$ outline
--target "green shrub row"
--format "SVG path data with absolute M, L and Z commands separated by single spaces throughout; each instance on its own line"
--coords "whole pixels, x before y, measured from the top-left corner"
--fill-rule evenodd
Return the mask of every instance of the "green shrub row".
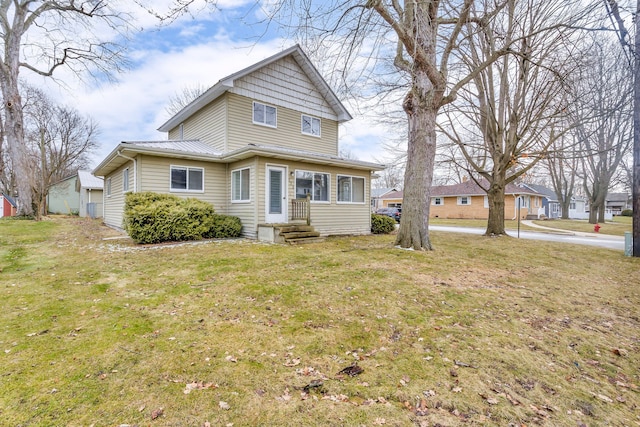
M 633 215 L 633 211 L 630 209 L 626 209 L 621 212 L 621 216 L 630 217 L 634 216 Z
M 371 232 L 375 234 L 387 234 L 395 230 L 396 221 L 392 218 L 385 215 L 371 214 Z
M 237 237 L 241 235 L 242 226 L 239 218 L 215 214 L 212 204 L 196 199 L 183 199 L 173 195 L 149 192 L 127 193 L 125 201 L 123 227 L 136 243 L 156 243 L 170 241 L 198 240 L 204 238 L 222 238 Z

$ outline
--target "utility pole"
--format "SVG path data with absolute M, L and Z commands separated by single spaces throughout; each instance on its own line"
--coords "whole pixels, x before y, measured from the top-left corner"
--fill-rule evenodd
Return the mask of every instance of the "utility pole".
M 633 72 L 634 80 L 634 109 L 633 114 L 634 130 L 633 135 L 634 139 L 633 144 L 633 169 L 632 198 L 633 218 L 632 222 L 633 252 L 633 257 L 640 257 L 640 14 L 640 0 L 637 0 L 636 10 L 634 22 L 635 28 L 633 55 L 633 62 L 634 68 Z

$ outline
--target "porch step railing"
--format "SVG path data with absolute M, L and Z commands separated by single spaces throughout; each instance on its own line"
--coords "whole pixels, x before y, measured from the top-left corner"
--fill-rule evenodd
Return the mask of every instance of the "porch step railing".
M 307 225 L 310 225 L 310 196 L 311 195 L 307 194 L 306 198 L 292 199 L 291 204 L 291 220 L 305 220 Z

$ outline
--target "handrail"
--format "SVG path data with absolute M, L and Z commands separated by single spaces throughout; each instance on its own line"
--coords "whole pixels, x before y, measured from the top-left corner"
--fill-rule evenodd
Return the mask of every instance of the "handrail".
M 308 226 L 310 223 L 310 194 L 307 194 L 305 198 L 292 199 L 291 214 L 291 220 L 305 220 Z

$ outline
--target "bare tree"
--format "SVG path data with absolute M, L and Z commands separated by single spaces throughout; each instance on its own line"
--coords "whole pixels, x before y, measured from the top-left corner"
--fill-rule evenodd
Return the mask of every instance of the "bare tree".
M 622 159 L 631 147 L 632 140 L 632 106 L 633 86 L 628 64 L 622 52 L 618 49 L 612 48 L 612 42 L 594 37 L 593 43 L 590 47 L 588 57 L 590 67 L 584 69 L 582 74 L 575 76 L 573 84 L 575 93 L 569 109 L 576 123 L 576 130 L 582 155 L 583 186 L 590 203 L 589 223 L 605 222 L 605 202 L 608 190 Z
M 576 186 L 576 179 L 579 172 L 580 158 L 574 134 L 566 134 L 552 142 L 545 161 L 553 189 L 560 204 L 562 219 L 568 219 L 571 202 Z
M 46 199 L 50 185 L 77 172 L 77 170 L 87 166 L 89 162 L 89 156 L 98 146 L 96 139 L 98 132 L 97 125 L 89 118 L 81 116 L 77 111 L 72 108 L 56 105 L 40 90 L 33 88 L 26 88 L 25 104 L 23 110 L 25 114 L 25 140 L 27 147 L 29 170 L 27 175 L 23 175 L 22 179 L 30 183 L 35 209 L 36 219 L 47 213 Z
M 119 67 L 123 60 L 119 46 L 104 40 L 105 29 L 120 31 L 128 27 L 126 16 L 114 10 L 106 0 L 77 2 L 73 0 L 0 0 L 0 36 L 4 50 L 0 64 L 0 88 L 4 101 L 4 129 L 9 153 L 18 191 L 18 215 L 33 215 L 30 184 L 23 177 L 28 176 L 29 164 L 25 141 L 24 115 L 19 87 L 19 73 L 24 69 L 50 78 L 58 68 L 65 66 L 77 73 L 92 72 L 103 75 Z
M 171 115 L 176 114 L 206 91 L 208 87 L 199 83 L 189 86 L 187 86 L 180 90 L 170 97 L 167 105 L 164 109 Z
M 477 69 L 469 84 L 459 91 L 459 100 L 446 108 L 447 120 L 441 129 L 457 146 L 471 170 L 469 176 L 487 192 L 489 209 L 486 235 L 505 235 L 505 187 L 530 170 L 545 156 L 548 146 L 564 132 L 556 125 L 566 107 L 566 97 L 562 96 L 565 78 L 572 71 L 568 60 L 573 30 L 564 25 L 575 18 L 575 6 L 563 0 L 509 0 L 506 7 L 494 16 L 492 20 L 479 29 L 472 25 L 465 26 L 469 46 L 458 53 L 467 73 L 471 74 Z M 506 48 L 510 52 L 488 66 L 482 67 L 487 60 Z

